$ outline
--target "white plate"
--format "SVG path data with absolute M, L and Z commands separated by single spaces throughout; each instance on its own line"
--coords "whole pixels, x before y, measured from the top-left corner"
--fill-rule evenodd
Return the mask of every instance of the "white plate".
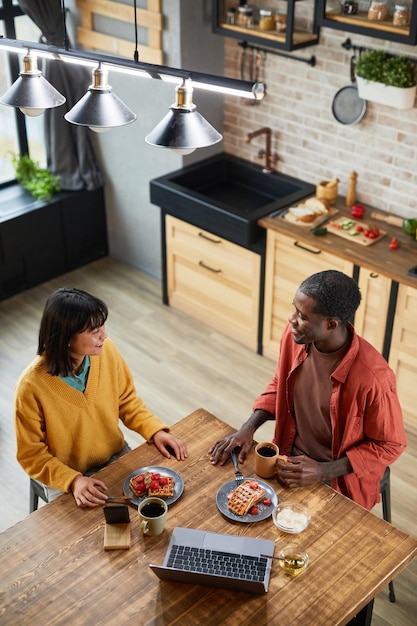
M 224 484 L 218 491 L 216 497 L 216 503 L 220 512 L 229 519 L 236 522 L 247 523 L 259 522 L 266 519 L 271 516 L 274 509 L 278 503 L 278 497 L 271 485 L 257 478 L 245 478 L 245 480 L 254 480 L 265 489 L 265 498 L 271 498 L 271 503 L 268 507 L 261 502 L 256 504 L 258 511 L 256 515 L 248 514 L 241 516 L 237 515 L 230 510 L 228 506 L 228 495 L 236 489 L 237 485 L 236 481 L 232 480 Z
M 126 495 L 132 493 L 129 487 L 129 483 L 132 477 L 145 472 L 158 473 L 162 476 L 170 477 L 174 479 L 174 496 L 164 499 L 167 505 L 171 505 L 179 499 L 183 492 L 184 488 L 184 484 L 183 480 L 179 474 L 169 468 L 158 466 L 147 466 L 138 469 L 133 472 L 125 479 L 123 487 L 123 493 Z M 132 494 L 131 503 L 137 506 L 141 500 L 148 496 L 145 493 L 143 496 L 137 497 Z

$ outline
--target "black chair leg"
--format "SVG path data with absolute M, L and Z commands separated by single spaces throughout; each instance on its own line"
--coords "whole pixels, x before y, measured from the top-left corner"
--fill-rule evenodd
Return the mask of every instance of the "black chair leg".
M 391 508 L 390 485 L 390 469 L 388 466 L 385 471 L 384 475 L 381 481 L 380 491 L 381 493 L 382 505 L 383 519 L 391 524 Z M 395 602 L 396 600 L 393 580 L 389 584 L 389 602 Z
M 30 485 L 30 490 L 29 501 L 30 499 L 29 513 L 31 513 L 37 510 L 38 508 L 38 496 L 35 492 L 32 487 L 32 482 Z

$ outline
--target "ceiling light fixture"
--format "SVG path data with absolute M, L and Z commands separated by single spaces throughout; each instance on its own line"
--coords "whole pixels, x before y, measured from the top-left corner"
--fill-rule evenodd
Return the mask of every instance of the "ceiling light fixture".
M 159 123 L 144 139 L 148 144 L 159 147 L 169 148 L 180 154 L 189 154 L 198 148 L 210 146 L 215 144 L 222 140 L 222 135 L 215 130 L 196 109 L 196 105 L 192 101 L 193 90 L 189 78 L 176 87 L 176 102 L 172 104 L 168 113 Z
M 139 77 L 168 80 L 181 79 L 179 80 L 190 79 L 193 89 L 203 89 L 223 94 L 261 101 L 266 94 L 266 85 L 261 82 L 255 82 L 196 72 L 189 70 L 155 65 L 133 60 L 81 50 L 57 47 L 39 43 L 4 38 L 0 36 L 0 48 L 15 53 L 23 53 L 30 47 L 42 56 L 58 61 L 68 61 L 82 65 L 89 64 L 96 66 L 98 62 L 115 71 L 123 71 L 130 70 L 132 74 Z
M 20 73 L 17 79 L 0 99 L 1 104 L 18 108 L 25 114 L 32 117 L 37 116 L 43 113 L 45 109 L 57 107 L 65 103 L 66 98 L 53 87 L 44 77 L 38 67 L 36 55 L 32 53 L 31 49 L 28 49 L 23 59 L 24 70 Z
M 136 120 L 136 114 L 131 111 L 113 92 L 111 87 L 108 82 L 108 70 L 99 63 L 97 67 L 92 71 L 93 82 L 89 87 L 87 93 L 63 116 L 67 121 L 76 125 L 87 126 L 92 130 L 98 132 L 104 132 L 111 128 L 129 124 Z

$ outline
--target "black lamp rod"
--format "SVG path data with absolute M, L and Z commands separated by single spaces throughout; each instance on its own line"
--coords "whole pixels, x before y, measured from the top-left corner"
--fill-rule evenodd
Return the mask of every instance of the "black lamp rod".
M 190 79 L 197 88 L 201 85 L 206 84 L 220 89 L 241 91 L 252 94 L 256 97 L 258 83 L 188 70 L 146 63 L 83 50 L 82 51 L 68 48 L 62 48 L 41 43 L 10 39 L 0 36 L 0 47 L 16 53 L 27 50 L 39 51 L 51 56 L 51 60 L 62 60 L 62 57 L 70 57 L 95 64 L 101 63 L 118 68 L 122 68 L 134 71 L 145 72 L 153 79 L 161 79 L 162 75 L 183 79 Z

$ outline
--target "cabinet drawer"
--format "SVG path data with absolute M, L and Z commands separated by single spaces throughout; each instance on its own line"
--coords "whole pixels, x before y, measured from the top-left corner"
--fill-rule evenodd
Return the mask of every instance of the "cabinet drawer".
M 303 280 L 314 273 L 330 269 L 335 269 L 343 272 L 350 276 L 353 276 L 353 263 L 344 260 L 334 255 L 305 244 L 300 244 L 297 240 L 272 230 L 268 230 L 267 237 L 266 269 L 265 276 L 265 295 L 263 333 L 263 355 L 275 360 L 277 358 L 280 338 L 292 309 L 291 305 L 296 291 Z
M 166 215 L 166 242 L 168 297 L 170 305 L 183 311 L 225 334 L 256 350 L 258 333 L 261 259 L 257 254 L 171 216 Z

